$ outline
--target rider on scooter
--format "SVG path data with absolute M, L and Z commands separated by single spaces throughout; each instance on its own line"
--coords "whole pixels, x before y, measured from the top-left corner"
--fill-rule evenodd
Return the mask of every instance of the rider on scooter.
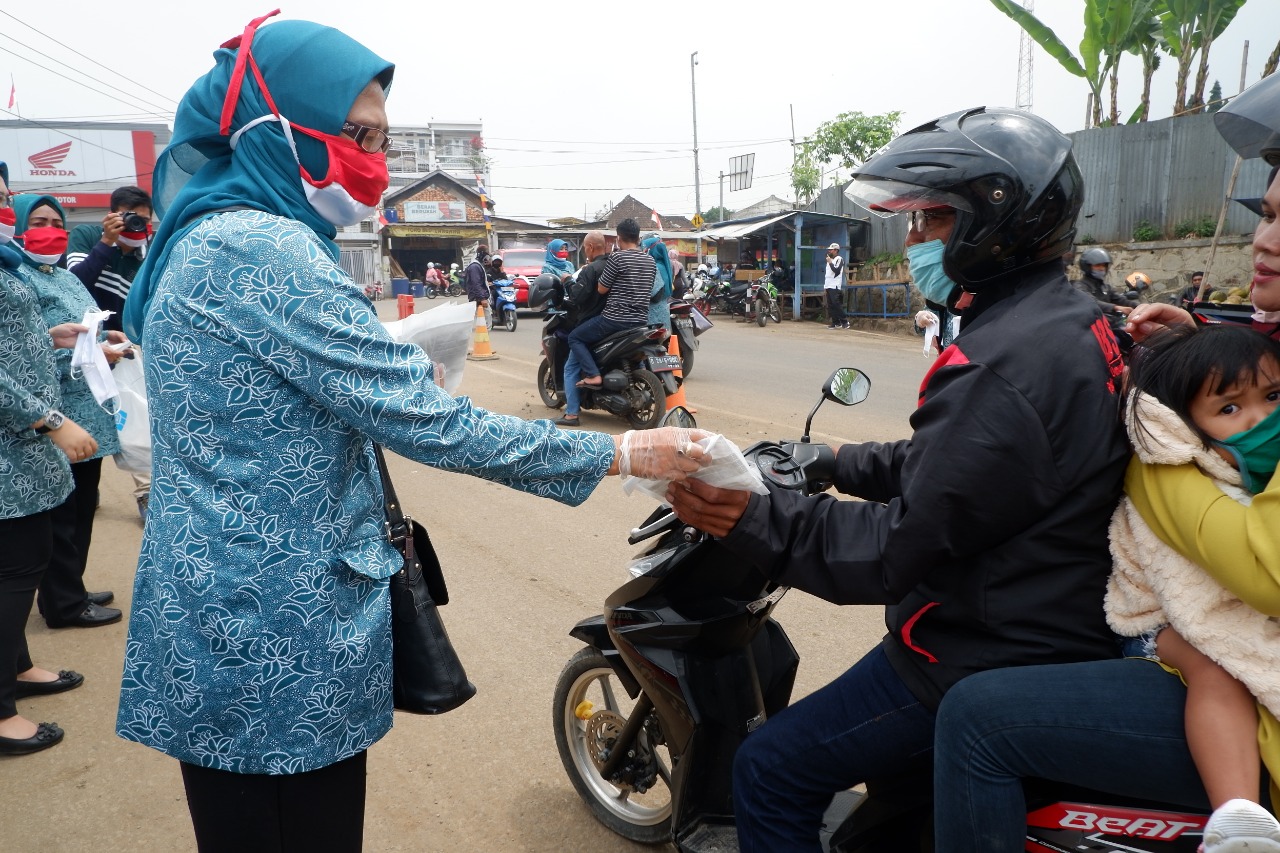
M 963 330 L 924 379 L 911 440 L 841 446 L 836 453 L 835 488 L 865 500 L 851 502 L 772 489 L 767 496 L 719 489 L 694 480 L 667 493 L 681 521 L 722 538 L 722 545 L 772 579 L 837 603 L 885 603 L 888 632 L 881 644 L 837 680 L 776 715 L 747 737 L 734 762 L 734 800 L 741 850 L 818 851 L 822 815 L 835 791 L 901 775 L 931 755 L 936 708 L 947 689 L 969 674 L 989 668 L 1114 657 L 1118 650 L 1103 618 L 1102 599 L 1110 564 L 1106 527 L 1119 496 L 1127 449 L 1116 415 L 1121 364 L 1116 342 L 1092 301 L 1066 284 L 1060 259 L 1071 243 L 1083 189 L 1069 139 L 1037 116 L 1014 110 L 976 109 L 945 116 L 901 136 L 855 171 L 849 193 L 868 210 L 909 216 L 907 246 L 913 277 L 926 297 L 959 313 Z

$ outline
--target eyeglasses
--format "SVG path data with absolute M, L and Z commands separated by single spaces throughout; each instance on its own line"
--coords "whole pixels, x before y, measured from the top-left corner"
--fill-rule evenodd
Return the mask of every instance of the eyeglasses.
M 353 123 L 348 121 L 342 125 L 342 132 L 351 135 L 355 142 L 367 153 L 385 153 L 389 148 L 391 140 L 388 134 L 380 129 Z
M 955 211 L 948 209 L 940 210 L 914 210 L 906 212 L 909 230 L 913 229 L 921 233 L 925 231 L 927 226 L 934 224 L 938 220 L 954 217 Z

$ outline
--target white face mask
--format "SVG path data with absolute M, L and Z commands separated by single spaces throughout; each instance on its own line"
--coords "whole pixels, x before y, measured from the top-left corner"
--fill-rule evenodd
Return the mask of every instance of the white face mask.
M 16 229 L 16 225 L 0 223 L 0 245 L 7 244 L 13 239 Z
M 378 207 L 364 204 L 353 198 L 345 188 L 335 181 L 323 187 L 316 187 L 300 177 L 299 181 L 311 206 L 327 221 L 338 228 L 356 224 L 371 216 Z M 260 123 L 270 121 L 280 121 L 287 141 L 298 165 L 302 168 L 289 121 L 281 116 L 265 115 L 247 123 L 230 138 L 230 147 L 234 149 L 241 134 Z
M 72 354 L 71 366 L 73 370 L 81 373 L 99 405 L 103 407 L 110 399 L 119 397 L 119 391 L 104 353 L 97 341 L 97 336 L 100 325 L 113 311 L 90 311 L 85 312 L 83 323 L 89 330 L 78 335 Z
M 122 234 L 117 237 L 117 242 L 125 246 L 132 248 L 139 248 L 144 247 L 147 243 L 146 238 L 129 238 Z

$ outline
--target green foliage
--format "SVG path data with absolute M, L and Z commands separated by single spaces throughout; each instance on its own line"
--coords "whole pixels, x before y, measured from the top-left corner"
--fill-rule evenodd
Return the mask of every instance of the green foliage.
M 1136 224 L 1132 232 L 1132 238 L 1134 242 L 1151 242 L 1160 240 L 1163 235 L 1159 228 L 1155 226 L 1147 220 L 1143 219 Z
M 703 213 L 704 220 L 708 222 L 723 222 L 731 219 L 733 215 L 733 211 L 723 207 L 716 206 L 711 208 Z
M 1217 218 L 1210 215 L 1204 215 L 1177 223 L 1173 229 L 1174 237 L 1179 238 L 1200 238 L 1205 239 L 1213 237 L 1216 232 L 1217 224 Z
M 833 163 L 839 168 L 851 169 L 864 162 L 878 150 L 888 144 L 896 135 L 901 112 L 895 111 L 880 115 L 866 115 L 857 111 L 841 113 L 836 118 L 823 123 L 799 145 L 791 172 L 791 183 L 798 199 L 803 202 L 811 201 L 820 191 L 824 166 Z
M 905 262 L 905 255 L 900 251 L 895 252 L 887 252 L 871 257 L 865 261 L 865 266 L 869 267 L 884 266 L 896 266 Z
M 1094 236 L 1090 234 L 1085 234 L 1076 238 L 1075 242 L 1078 245 L 1090 245 L 1095 244 L 1098 242 Z
M 1207 111 L 1211 113 L 1218 112 L 1224 105 L 1222 100 L 1223 96 L 1222 88 L 1219 81 L 1215 79 L 1209 95 L 1207 106 Z

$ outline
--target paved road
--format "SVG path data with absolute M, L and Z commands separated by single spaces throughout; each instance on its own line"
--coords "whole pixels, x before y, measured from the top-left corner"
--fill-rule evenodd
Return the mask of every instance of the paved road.
M 580 645 L 566 634 L 576 621 L 599 612 L 604 596 L 627 577 L 625 532 L 652 509 L 647 498 L 623 496 L 616 480 L 607 480 L 581 508 L 571 509 L 492 484 L 392 458 L 390 465 L 405 506 L 428 523 L 449 577 L 453 601 L 443 614 L 480 694 L 465 707 L 439 718 L 400 717 L 390 735 L 371 750 L 365 847 L 367 851 L 638 851 L 599 826 L 576 797 L 554 751 L 550 697 L 557 673 Z M 27 630 L 35 662 L 48 668 L 75 668 L 86 674 L 86 686 L 70 693 L 19 703 L 28 717 L 58 721 L 69 732 L 63 745 L 33 756 L 0 760 L 0 852 L 192 851 L 194 847 L 175 761 L 113 736 L 125 627 L 51 631 L 34 614 Z M 905 435 L 919 380 L 926 367 L 917 339 L 830 330 L 813 323 L 758 327 L 718 320 L 706 337 L 688 391 L 700 424 L 746 444 L 761 437 L 796 436 L 830 368 L 847 364 L 863 367 L 873 379 L 872 399 L 852 410 L 826 405 L 814 421 L 816 440 L 885 440 Z M 878 607 L 834 607 L 795 592 L 776 611 L 803 658 L 796 694 L 808 693 L 830 679 L 877 641 L 882 629 Z M 549 416 L 534 388 L 540 322 L 524 316 L 516 333 L 492 332 L 499 360 L 468 364 L 460 392 L 497 411 L 529 417 Z M 107 463 L 88 576 L 92 589 L 112 588 L 127 611 L 140 534 L 126 476 Z M 584 427 L 615 432 L 625 427 L 615 418 L 588 413 Z

